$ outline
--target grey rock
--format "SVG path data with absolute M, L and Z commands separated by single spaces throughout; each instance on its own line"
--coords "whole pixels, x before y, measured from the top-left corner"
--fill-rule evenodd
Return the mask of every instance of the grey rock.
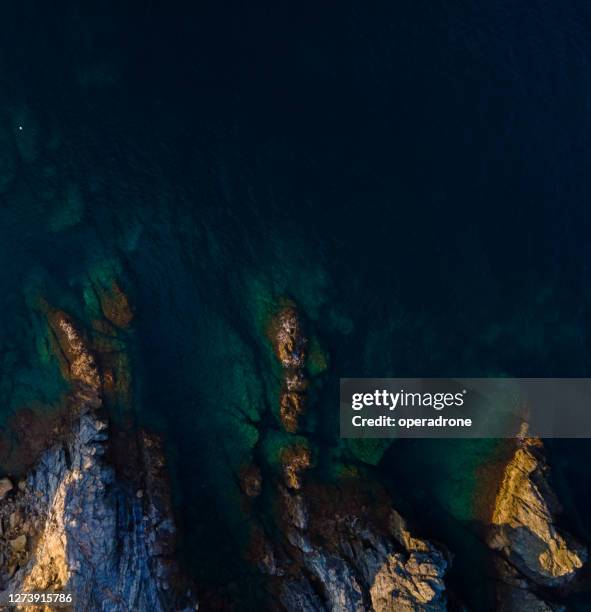
M 169 589 L 171 566 L 167 555 L 170 545 L 161 541 L 175 534 L 171 517 L 161 514 L 152 503 L 147 517 L 142 507 L 146 500 L 137 498 L 134 489 L 127 488 L 117 481 L 113 470 L 96 451 L 104 446 L 106 435 L 105 424 L 96 415 L 97 398 L 85 387 L 76 396 L 80 416 L 74 423 L 67 443 L 54 446 L 43 454 L 36 467 L 27 477 L 26 491 L 17 491 L 30 525 L 38 520 L 39 528 L 34 549 L 4 586 L 7 593 L 26 590 L 60 588 L 75 594 L 76 609 L 109 611 L 132 610 L 155 612 L 177 608 Z M 10 542 L 15 550 L 24 551 L 27 539 L 23 533 Z M 13 519 L 11 514 L 11 529 L 20 529 L 20 522 Z
M 279 597 L 287 610 L 369 611 L 434 612 L 446 609 L 445 585 L 443 579 L 449 564 L 446 554 L 431 543 L 411 536 L 402 517 L 392 510 L 389 533 L 384 533 L 360 517 L 348 514 L 338 517 L 329 544 L 312 543 L 313 539 L 308 537 L 307 522 L 298 520 L 305 512 L 304 499 L 300 494 L 283 493 L 294 497 L 287 506 L 286 518 L 292 522 L 287 531 L 288 541 L 301 552 L 301 562 L 306 570 L 299 581 L 285 581 Z M 312 576 L 318 588 L 314 590 L 311 580 L 304 576 Z

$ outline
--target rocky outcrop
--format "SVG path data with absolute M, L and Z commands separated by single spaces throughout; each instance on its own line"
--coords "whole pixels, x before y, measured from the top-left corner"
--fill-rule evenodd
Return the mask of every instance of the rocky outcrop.
M 68 315 L 61 311 L 50 311 L 49 316 L 49 322 L 57 340 L 58 346 L 55 351 L 62 357 L 61 364 L 65 367 L 64 376 L 68 379 L 74 381 L 80 381 L 98 394 L 101 387 L 101 380 L 96 363 L 95 357 L 89 349 L 85 340 Z
M 302 485 L 302 475 L 311 465 L 311 456 L 309 448 L 300 442 L 291 446 L 286 447 L 282 453 L 281 460 L 283 467 L 283 476 L 286 486 L 291 489 L 300 489 Z
M 305 407 L 305 393 L 308 383 L 304 374 L 307 340 L 303 334 L 301 322 L 297 310 L 293 305 L 289 304 L 281 309 L 271 324 L 271 337 L 276 355 L 282 367 L 282 385 L 279 410 L 281 421 L 286 431 L 294 434 L 298 429 L 300 416 L 303 412 Z
M 295 488 L 288 474 L 278 488 L 283 543 L 266 537 L 260 529 L 256 531 L 257 564 L 263 572 L 271 577 L 271 588 L 286 611 L 335 611 L 433 611 L 447 609 L 444 579 L 450 560 L 446 552 L 428 541 L 412 536 L 404 519 L 392 508 L 386 492 L 375 484 L 377 494 L 361 480 L 353 480 L 340 485 L 320 484 L 316 486 L 304 485 L 300 480 Z
M 37 590 L 62 590 L 74 594 L 76 610 L 163 610 L 180 609 L 192 598 L 179 590 L 178 570 L 173 560 L 175 533 L 161 447 L 156 437 L 143 434 L 139 436 L 141 462 L 137 469 L 144 484 L 140 491 L 131 483 L 118 481 L 113 467 L 104 458 L 109 439 L 109 428 L 102 414 L 101 377 L 94 356 L 71 319 L 63 313 L 52 312 L 50 319 L 73 388 L 67 401 L 70 411 L 70 430 L 65 440 L 55 444 L 43 453 L 36 466 L 18 488 L 9 491 L 0 503 L 1 539 L 0 589 L 10 592 Z
M 110 288 L 106 290 L 101 287 L 95 287 L 95 290 L 98 294 L 102 312 L 105 318 L 117 328 L 124 329 L 128 327 L 133 319 L 134 315 L 126 295 L 116 281 L 113 281 Z
M 287 610 L 345 610 L 386 612 L 391 611 L 427 611 L 444 610 L 446 606 L 445 587 L 443 579 L 449 564 L 449 559 L 443 551 L 427 541 L 412 537 L 404 520 L 394 509 L 388 507 L 385 523 L 372 520 L 366 510 L 336 512 L 328 523 L 318 518 L 309 507 L 303 495 L 284 490 L 283 498 L 286 533 L 293 556 L 302 567 L 298 578 L 287 577 L 280 582 L 279 597 Z
M 538 588 L 563 587 L 573 580 L 587 558 L 587 551 L 571 537 L 559 531 L 555 522 L 555 514 L 561 510 L 547 480 L 547 467 L 544 456 L 542 442 L 534 438 L 524 438 L 519 440 L 504 470 L 492 513 L 487 544 L 502 555 L 495 564 L 501 580 L 499 591 L 499 605 L 505 610 L 535 610 L 554 609 L 535 594 Z
M 451 559 L 443 550 L 429 542 L 412 536 L 404 520 L 392 507 L 389 497 L 383 489 L 374 483 L 379 495 L 372 493 L 371 478 L 347 478 L 336 483 L 314 483 L 312 441 L 302 436 L 292 435 L 299 431 L 309 382 L 306 373 L 306 349 L 308 344 L 297 309 L 293 304 L 284 300 L 284 304 L 270 324 L 270 335 L 276 357 L 281 367 L 281 388 L 279 402 L 279 415 L 285 433 L 274 482 L 266 485 L 275 487 L 279 517 L 277 529 L 269 530 L 260 524 L 253 530 L 250 557 L 270 581 L 270 588 L 275 597 L 269 608 L 293 611 L 377 611 L 433 611 L 446 609 L 444 577 Z
M 284 368 L 288 370 L 298 370 L 303 368 L 305 361 L 305 349 L 307 342 L 302 332 L 300 319 L 295 306 L 288 304 L 280 310 L 273 325 L 276 329 L 274 335 L 274 344 L 277 357 Z

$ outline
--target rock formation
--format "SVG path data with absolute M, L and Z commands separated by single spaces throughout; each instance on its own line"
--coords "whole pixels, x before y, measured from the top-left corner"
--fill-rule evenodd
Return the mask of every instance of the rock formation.
M 451 560 L 443 550 L 429 542 L 412 536 L 405 521 L 393 508 L 389 496 L 369 475 L 337 478 L 335 482 L 318 482 L 314 473 L 312 441 L 296 433 L 305 402 L 305 391 L 308 385 L 304 367 L 306 341 L 295 305 L 290 304 L 281 309 L 271 325 L 274 352 L 282 368 L 282 387 L 280 393 L 280 417 L 285 433 L 281 434 L 282 449 L 278 454 L 279 469 L 272 482 L 266 481 L 266 486 L 274 488 L 278 518 L 274 530 L 259 523 L 253 530 L 250 558 L 268 578 L 273 598 L 268 607 L 292 612 L 311 611 L 427 611 L 444 610 L 446 606 L 444 576 Z
M 307 340 L 303 334 L 301 322 L 296 309 L 292 304 L 283 307 L 273 321 L 271 327 L 272 341 L 276 355 L 282 367 L 282 387 L 280 395 L 280 415 L 281 421 L 286 431 L 293 433 L 298 430 L 300 415 L 304 412 L 305 402 L 305 391 L 307 387 L 307 381 L 304 374 Z
M 75 610 L 177 610 L 192 599 L 180 590 L 177 568 L 173 560 L 175 534 L 161 449 L 157 439 L 146 434 L 138 435 L 141 461 L 136 467 L 143 486 L 142 490 L 118 480 L 114 469 L 104 458 L 109 440 L 109 428 L 102 409 L 102 378 L 95 358 L 83 336 L 69 316 L 59 311 L 50 311 L 49 319 L 62 360 L 62 367 L 73 387 L 67 399 L 71 428 L 65 440 L 55 444 L 44 452 L 35 467 L 17 489 L 7 490 L 0 504 L 0 588 L 6 592 L 42 590 L 71 592 L 75 598 Z
M 67 430 L 47 448 L 24 480 L 0 479 L 0 589 L 4 593 L 37 590 L 73 592 L 76 610 L 196 610 L 195 598 L 182 580 L 175 559 L 175 531 L 162 446 L 158 438 L 138 430 L 117 441 L 107 421 L 106 403 L 130 399 L 128 363 L 117 350 L 99 351 L 118 341 L 116 329 L 128 329 L 132 315 L 127 299 L 117 287 L 100 299 L 105 321 L 92 325 L 109 332 L 100 345 L 91 343 L 69 314 L 46 307 L 55 352 L 70 386 L 64 409 Z M 237 476 L 252 529 L 249 558 L 263 577 L 269 594 L 268 608 L 291 611 L 426 612 L 446 609 L 447 599 L 444 579 L 452 558 L 443 547 L 417 536 L 396 510 L 388 493 L 363 468 L 347 466 L 329 478 L 320 478 L 315 469 L 318 450 L 311 435 L 301 435 L 300 420 L 309 383 L 305 370 L 306 342 L 296 308 L 290 303 L 273 319 L 273 348 L 282 370 L 278 420 L 274 430 L 260 432 L 266 438 Z M 560 608 L 549 602 L 549 595 L 571 584 L 586 560 L 587 551 L 556 526 L 555 516 L 559 509 L 548 483 L 542 441 L 525 437 L 518 441 L 504 465 L 487 526 L 487 543 L 494 552 L 498 580 L 497 609 L 507 611 L 554 611 Z M 120 452 L 127 453 L 123 475 L 112 460 Z M 262 519 L 256 509 L 270 500 L 273 514 Z
M 555 515 L 560 509 L 546 476 L 548 470 L 543 453 L 543 445 L 541 440 L 526 437 L 518 441 L 514 451 L 504 470 L 492 513 L 488 538 L 489 547 L 502 554 L 495 564 L 500 578 L 499 605 L 503 610 L 552 610 L 552 606 L 536 595 L 539 589 L 563 587 L 573 580 L 587 558 L 587 550 L 566 534 L 560 532 L 555 523 Z
M 431 543 L 411 536 L 405 521 L 389 504 L 387 499 L 368 498 L 360 483 L 353 482 L 343 488 L 325 487 L 322 493 L 313 491 L 295 492 L 281 487 L 283 527 L 287 543 L 278 554 L 270 554 L 267 546 L 266 563 L 268 573 L 274 575 L 279 599 L 286 610 L 335 611 L 347 610 L 384 612 L 389 611 L 433 611 L 446 609 L 445 585 L 443 579 L 449 564 L 449 559 L 445 552 Z M 317 493 L 319 504 L 307 501 Z M 330 496 L 334 501 L 333 505 L 327 500 Z

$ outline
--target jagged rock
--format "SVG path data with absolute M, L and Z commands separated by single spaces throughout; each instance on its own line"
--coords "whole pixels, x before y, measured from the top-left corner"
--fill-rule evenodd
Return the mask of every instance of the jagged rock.
M 294 527 L 301 531 L 307 529 L 308 523 L 308 510 L 304 499 L 301 494 L 293 494 L 283 487 L 280 487 L 280 492 L 282 499 L 284 514 L 287 525 Z
M 386 494 L 380 501 L 383 516 L 368 516 L 367 508 L 375 507 L 374 500 L 361 494 L 358 480 L 351 488 L 352 495 L 329 486 L 321 486 L 323 500 L 314 503 L 317 492 L 308 489 L 303 475 L 312 465 L 312 455 L 308 443 L 301 439 L 285 446 L 280 455 L 282 478 L 278 486 L 283 536 L 288 545 L 275 549 L 263 534 L 258 533 L 254 559 L 263 572 L 274 577 L 278 597 L 284 609 L 291 611 L 410 611 L 432 611 L 446 609 L 444 577 L 450 561 L 445 553 L 429 542 L 412 537 L 403 519 L 391 509 Z M 308 382 L 305 373 L 306 349 L 307 341 L 295 306 L 290 303 L 281 310 L 271 323 L 270 332 L 275 354 L 282 367 L 282 384 L 279 407 L 280 419 L 285 430 L 290 434 L 298 431 L 300 415 L 304 412 Z M 335 499 L 343 494 L 347 499 Z M 317 515 L 324 512 L 329 518 Z
M 119 610 L 123 601 L 128 609 L 168 610 L 170 571 L 166 555 L 170 549 L 169 543 L 162 545 L 161 540 L 175 531 L 170 517 L 156 509 L 163 504 L 151 497 L 148 515 L 144 514 L 142 503 L 131 490 L 123 487 L 116 481 L 113 470 L 96 451 L 104 445 L 107 436 L 105 423 L 95 415 L 93 405 L 85 403 L 81 397 L 80 417 L 74 424 L 69 443 L 49 449 L 42 457 L 36 469 L 28 476 L 27 487 L 29 491 L 27 516 L 40 516 L 41 526 L 34 551 L 6 585 L 6 591 L 62 588 L 75 593 L 80 609 Z M 16 551 L 22 551 L 27 543 L 23 533 L 11 542 Z
M 280 599 L 287 610 L 353 610 L 360 611 L 427 611 L 444 610 L 446 605 L 444 578 L 449 562 L 445 553 L 427 541 L 412 537 L 402 517 L 390 508 L 387 525 L 376 526 L 362 512 L 357 514 L 344 510 L 325 523 L 317 517 L 310 517 L 305 495 L 282 489 L 285 528 L 288 541 L 299 553 L 292 562 L 301 563 L 305 570 L 299 580 L 286 579 L 280 586 Z
M 298 430 L 299 419 L 305 408 L 305 393 L 308 383 L 304 373 L 307 340 L 302 332 L 301 325 L 297 311 L 294 306 L 290 305 L 281 309 L 271 324 L 271 337 L 277 358 L 283 367 L 283 379 L 279 405 L 279 413 L 282 424 L 287 432 L 294 433 Z
M 49 315 L 50 325 L 56 336 L 62 353 L 67 363 L 68 371 L 67 379 L 82 381 L 91 389 L 98 390 L 101 384 L 100 377 L 94 356 L 88 348 L 80 332 L 67 314 L 61 311 L 52 311 Z
M 448 563 L 443 553 L 431 545 L 424 544 L 422 551 L 400 549 L 391 537 L 379 535 L 369 527 L 358 530 L 354 516 L 348 519 L 351 530 L 349 536 L 341 540 L 337 555 L 315 545 L 311 551 L 305 550 L 304 565 L 311 574 L 315 576 L 325 594 L 325 607 L 329 610 L 374 610 L 380 612 L 392 611 L 445 610 L 445 601 L 443 577 L 447 569 Z
M 8 507 L 0 509 L 9 524 L 7 537 L 14 554 L 0 569 L 0 588 L 7 592 L 62 589 L 75 595 L 76 609 L 112 611 L 126 610 L 153 611 L 180 609 L 193 598 L 172 588 L 178 572 L 172 557 L 175 528 L 173 524 L 161 446 L 156 438 L 145 434 L 140 436 L 141 458 L 137 467 L 144 481 L 144 495 L 141 499 L 134 494 L 138 487 L 118 481 L 113 468 L 105 460 L 105 447 L 109 440 L 107 423 L 101 416 L 101 378 L 93 355 L 84 342 L 82 335 L 64 313 L 52 312 L 50 320 L 69 368 L 67 373 L 73 387 L 67 403 L 72 413 L 68 435 L 45 451 L 26 479 L 26 486 L 15 491 Z M 31 533 L 31 547 L 25 533 Z
M 283 571 L 280 569 L 271 544 L 267 539 L 262 529 L 255 525 L 251 534 L 250 550 L 248 556 L 251 560 L 255 562 L 262 573 L 271 576 L 278 576 L 283 575 Z
M 566 608 L 563 606 L 548 602 L 532 591 L 532 583 L 523 577 L 519 575 L 511 565 L 504 559 L 500 558 L 495 560 L 495 566 L 498 574 L 502 579 L 497 586 L 497 607 L 498 612 L 565 612 Z
M 280 397 L 280 415 L 281 421 L 284 426 L 285 430 L 291 433 L 295 433 L 298 428 L 299 417 L 304 408 L 304 397 L 301 393 L 289 392 L 283 392 Z
M 4 478 L 0 479 L 0 500 L 4 499 L 5 496 L 14 488 L 13 484 L 9 478 Z
M 492 548 L 502 552 L 506 559 L 529 579 L 542 586 L 560 586 L 572 580 L 587 558 L 587 552 L 581 545 L 559 532 L 555 525 L 554 514 L 558 506 L 544 475 L 547 469 L 542 452 L 542 442 L 536 439 L 527 438 L 519 442 L 512 457 L 506 466 L 495 502 L 488 541 Z
M 283 583 L 280 596 L 280 600 L 284 608 L 289 611 L 294 610 L 305 612 L 318 612 L 326 610 L 324 603 L 314 590 L 309 581 L 305 579 L 299 580 L 287 580 Z
M 277 356 L 283 367 L 287 369 L 298 369 L 304 367 L 306 340 L 301 331 L 301 326 L 296 309 L 292 306 L 287 306 L 280 311 L 277 317 L 274 343 Z
M 301 443 L 296 445 L 288 447 L 282 452 L 281 459 L 283 468 L 285 484 L 292 489 L 297 489 L 301 488 L 301 473 L 311 466 L 311 457 L 309 448 Z
M 559 612 L 565 608 L 545 600 L 551 588 L 563 588 L 573 580 L 587 559 L 587 550 L 567 534 L 557 529 L 554 516 L 561 510 L 557 500 L 548 483 L 546 474 L 548 470 L 541 440 L 527 437 L 525 429 L 522 438 L 517 441 L 504 468 L 491 514 L 487 540 L 490 547 L 501 553 L 494 564 L 498 578 L 497 595 L 497 608 L 503 612 Z

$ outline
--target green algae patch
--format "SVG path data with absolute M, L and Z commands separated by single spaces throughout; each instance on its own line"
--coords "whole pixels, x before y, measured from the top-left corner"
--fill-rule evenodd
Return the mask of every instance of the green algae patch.
M 496 461 L 505 445 L 503 440 L 491 439 L 440 440 L 398 440 L 392 446 L 392 450 L 382 464 L 381 469 L 393 471 L 395 481 L 403 484 L 408 495 L 415 496 L 424 496 L 443 509 L 457 521 L 468 522 L 481 519 L 481 493 L 483 469 Z
M 474 440 L 453 440 L 453 444 L 449 445 L 442 459 L 440 478 L 434 484 L 433 490 L 442 504 L 457 519 L 468 521 L 479 518 L 481 500 L 479 494 L 483 467 L 490 464 L 498 455 L 499 451 L 504 445 L 504 441 L 493 439 L 476 439 Z
M 311 377 L 317 376 L 328 369 L 328 355 L 322 348 L 316 336 L 312 336 L 309 342 L 306 364 L 307 370 Z
M 334 307 L 329 309 L 326 318 L 326 325 L 328 329 L 342 335 L 348 335 L 352 333 L 354 329 L 353 321 Z
M 289 448 L 298 445 L 309 448 L 308 440 L 304 437 L 291 434 L 282 431 L 270 430 L 265 433 L 261 446 L 264 458 L 268 465 L 277 471 L 283 467 L 283 459 L 285 451 Z
M 353 458 L 362 463 L 369 465 L 376 466 L 379 464 L 392 441 L 388 439 L 348 439 L 344 442 L 347 450 Z
M 254 323 L 255 329 L 262 335 L 264 335 L 268 322 L 275 313 L 277 309 L 277 299 L 274 294 L 272 289 L 265 283 L 261 277 L 252 277 L 247 284 L 247 290 L 246 305 Z
M 98 295 L 90 281 L 84 282 L 82 294 L 86 310 L 90 314 L 91 318 L 98 318 L 101 314 L 100 302 Z

